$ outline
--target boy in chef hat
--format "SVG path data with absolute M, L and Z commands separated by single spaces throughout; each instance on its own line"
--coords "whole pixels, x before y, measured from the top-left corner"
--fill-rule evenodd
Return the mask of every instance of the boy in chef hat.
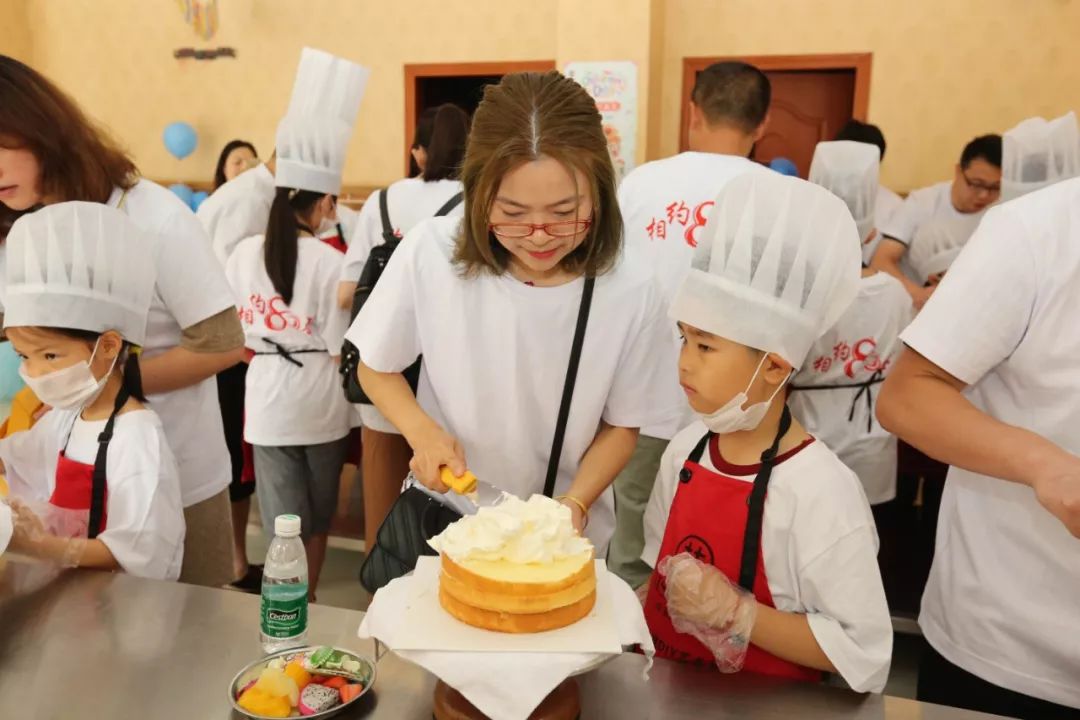
M 1080 132 L 1075 114 L 1070 112 L 1049 122 L 1041 117 L 1033 117 L 1023 121 L 1003 135 L 1002 154 L 1002 201 L 1008 201 L 1060 181 L 1080 174 Z
M 19 373 L 37 396 L 52 409 L 33 428 L 0 441 L 0 462 L 10 484 L 12 497 L 27 502 L 37 513 L 39 526 L 27 554 L 68 567 L 122 570 L 139 576 L 175 580 L 180 572 L 185 531 L 177 468 L 157 416 L 144 405 L 136 350 L 144 342 L 155 277 L 150 243 L 122 212 L 98 203 L 68 202 L 47 206 L 16 221 L 7 237 L 4 331 L 23 361 Z
M 701 419 L 677 435 L 666 452 L 646 515 L 646 544 L 642 559 L 654 568 L 644 608 L 659 656 L 686 661 L 811 681 L 820 680 L 823 672 L 837 672 L 857 691 L 882 691 L 891 659 L 892 628 L 876 560 L 877 542 L 873 519 L 859 480 L 824 444 L 810 436 L 786 408 L 786 384 L 805 363 L 815 341 L 838 321 L 859 291 L 860 235 L 845 203 L 821 187 L 777 174 L 747 174 L 730 181 L 718 197 L 690 272 L 675 297 L 670 313 L 685 337 L 678 372 L 690 403 Z
M 898 335 L 910 323 L 913 313 L 912 299 L 898 279 L 863 266 L 855 302 L 840 316 L 839 320 L 814 343 L 805 362 L 792 380 L 791 410 L 808 432 L 825 444 L 858 476 L 873 510 L 877 528 L 883 533 L 882 543 L 888 548 L 885 529 L 896 525 L 890 520 L 897 491 L 897 439 L 878 424 L 874 416 L 876 394 L 903 347 Z M 840 141 L 817 144 L 810 171 L 810 180 L 831 191 L 847 205 L 855 221 L 864 244 L 874 235 L 875 202 L 877 197 L 879 158 L 878 147 L 865 143 Z

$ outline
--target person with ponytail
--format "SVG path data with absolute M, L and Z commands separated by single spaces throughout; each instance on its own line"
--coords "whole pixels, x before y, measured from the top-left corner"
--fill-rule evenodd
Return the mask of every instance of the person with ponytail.
M 329 117 L 285 117 L 278 129 L 276 188 L 265 233 L 241 241 L 229 257 L 225 272 L 239 300 L 247 347 L 253 354 L 246 379 L 245 440 L 253 446 L 257 494 L 264 529 L 272 537 L 275 517 L 281 514 L 298 514 L 308 557 L 310 596 L 314 600 L 331 523 L 336 510 L 340 477 L 348 453 L 351 410 L 341 391 L 337 367 L 349 315 L 337 305 L 336 293 L 342 254 L 316 237 L 316 230 L 324 221 L 336 219 L 336 200 L 351 126 Z
M 20 374 L 32 391 L 52 409 L 29 430 L 0 441 L 0 468 L 9 480 L 12 505 L 24 528 L 19 552 L 60 566 L 118 570 L 153 579 L 176 580 L 180 576 L 186 532 L 178 468 L 158 416 L 146 406 L 138 355 L 146 338 L 147 320 L 155 285 L 154 261 L 149 240 L 122 212 L 97 203 L 69 202 L 50 205 L 15 221 L 7 238 L 4 331 L 22 360 Z
M 419 167 L 417 176 L 400 180 L 368 197 L 362 208 L 343 263 L 339 297 L 342 308 L 351 308 L 357 282 L 373 248 L 387 241 L 388 236 L 401 238 L 420 222 L 436 215 L 463 192 L 459 175 L 467 143 L 470 119 L 460 107 L 449 103 L 439 106 L 417 129 L 417 138 L 412 150 L 413 161 Z M 408 473 L 412 451 L 400 431 L 372 405 L 358 405 L 362 427 L 361 473 L 364 498 L 365 540 L 371 548 L 378 529 L 399 493 L 402 481 Z M 445 215 L 461 216 L 463 204 L 458 201 Z

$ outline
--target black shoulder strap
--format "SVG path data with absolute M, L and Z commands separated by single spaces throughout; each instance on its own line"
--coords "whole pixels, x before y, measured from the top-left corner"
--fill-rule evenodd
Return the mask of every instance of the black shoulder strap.
M 88 528 L 88 539 L 95 539 L 103 529 L 102 525 L 105 509 L 107 482 L 107 462 L 108 448 L 113 436 L 115 421 L 120 411 L 131 397 L 128 390 L 122 385 L 115 402 L 113 411 L 107 422 L 105 427 L 98 440 L 99 446 L 93 467 L 91 499 Z
M 568 418 L 588 320 L 595 281 L 594 277 L 587 277 L 585 280 L 569 362 L 550 456 L 545 481 L 544 494 L 549 497 L 553 496 Z
M 449 214 L 456 206 L 462 202 L 463 198 L 463 192 L 458 192 L 453 196 L 437 210 L 434 216 L 439 217 Z
M 785 405 L 777 434 L 771 446 L 762 454 L 760 468 L 755 479 L 748 502 L 749 508 L 744 536 L 740 568 L 739 583 L 747 591 L 752 592 L 756 575 L 760 544 L 764 505 L 769 482 L 781 440 L 787 433 L 791 426 L 792 420 L 789 408 Z
M 388 188 L 384 188 L 379 191 L 379 206 L 382 229 L 382 234 L 385 242 L 395 242 L 397 238 L 392 224 L 390 219 L 388 205 Z

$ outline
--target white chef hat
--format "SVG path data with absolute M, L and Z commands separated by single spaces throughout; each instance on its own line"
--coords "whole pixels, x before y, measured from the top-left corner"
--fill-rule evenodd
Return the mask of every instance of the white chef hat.
M 1075 114 L 1071 112 L 1050 121 L 1037 117 L 1026 119 L 1004 134 L 1002 150 L 1002 200 L 1010 200 L 1057 182 L 1080 174 L 1080 132 Z
M 976 230 L 985 212 L 980 212 L 939 218 L 923 224 L 917 229 L 908 252 L 909 262 L 922 283 L 926 283 L 932 275 L 945 272 L 960 253 L 966 243 Z
M 850 211 L 839 198 L 816 184 L 774 173 L 752 173 L 733 178 L 718 195 L 687 276 L 674 297 L 670 312 L 672 319 L 735 342 L 764 351 L 776 353 L 799 369 L 814 342 L 837 321 L 856 296 L 861 266 L 861 243 Z
M 855 220 L 861 241 L 865 241 L 874 227 L 875 208 L 879 185 L 880 151 L 876 145 L 852 141 L 831 141 L 817 143 L 809 172 L 809 181 L 818 184 L 832 192 L 845 202 Z
M 353 126 L 364 94 L 370 73 L 368 68 L 318 49 L 304 47 L 302 51 L 288 108 L 286 115 L 328 115 L 349 126 Z
M 276 139 L 276 153 L 275 186 L 319 192 L 335 195 L 339 194 L 348 145 L 352 132 L 352 127 L 331 116 L 288 115 L 279 123 Z
M 99 203 L 67 202 L 47 206 L 19 218 L 13 225 L 5 242 L 7 248 L 4 326 L 9 328 L 30 326 L 74 329 L 95 332 L 116 331 L 132 344 L 141 345 L 145 342 L 147 319 L 156 281 L 156 274 L 150 239 L 121 211 Z

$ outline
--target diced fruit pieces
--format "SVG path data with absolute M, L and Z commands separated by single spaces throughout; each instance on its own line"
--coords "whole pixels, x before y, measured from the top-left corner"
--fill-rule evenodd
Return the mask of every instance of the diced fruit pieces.
M 347 684 L 339 689 L 339 693 L 343 704 L 349 703 L 360 695 L 363 690 L 363 686 L 360 684 Z
M 334 689 L 339 689 L 347 684 L 347 680 L 343 677 L 333 676 L 322 683 L 323 686 Z

